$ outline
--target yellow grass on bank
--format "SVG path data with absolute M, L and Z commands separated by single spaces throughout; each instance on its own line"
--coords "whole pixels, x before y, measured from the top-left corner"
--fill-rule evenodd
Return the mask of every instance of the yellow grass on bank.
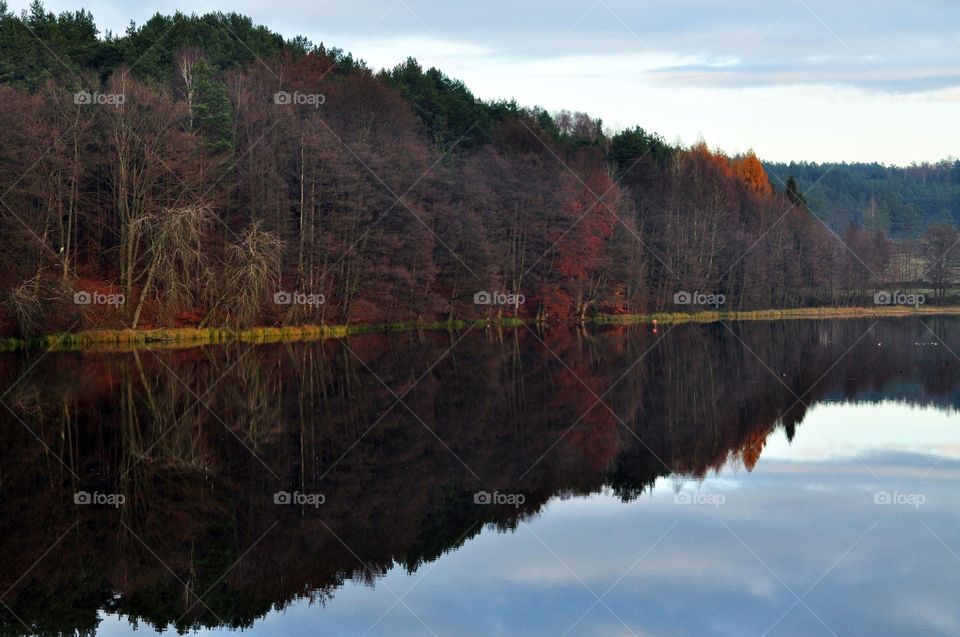
M 839 319 L 873 317 L 901 317 L 919 315 L 960 315 L 960 307 L 941 307 L 921 306 L 917 307 L 899 306 L 880 306 L 878 307 L 843 307 L 797 308 L 774 310 L 734 311 L 708 311 L 684 313 L 657 313 L 646 315 L 607 315 L 596 318 L 593 322 L 600 324 L 634 324 L 651 323 L 655 320 L 659 323 L 672 324 L 692 322 L 707 323 L 721 321 L 751 321 L 811 319 Z

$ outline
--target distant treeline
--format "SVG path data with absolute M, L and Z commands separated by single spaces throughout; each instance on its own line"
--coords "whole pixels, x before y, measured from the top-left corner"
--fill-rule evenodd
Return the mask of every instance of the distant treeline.
M 807 208 L 807 175 L 771 182 L 756 155 L 730 157 L 702 143 L 680 148 L 638 127 L 611 135 L 590 115 L 477 100 L 464 84 L 411 59 L 379 73 L 351 55 L 301 38 L 286 39 L 237 14 L 155 16 L 143 25 L 100 38 L 90 12 L 48 13 L 38 1 L 18 17 L 0 0 L 0 269 L 0 332 L 26 334 L 75 328 L 389 322 L 516 316 L 543 321 L 581 320 L 592 315 L 694 309 L 707 305 L 739 309 L 864 304 L 888 277 L 892 255 L 904 255 L 882 232 L 852 224 L 837 235 Z M 899 262 L 896 281 L 929 281 L 939 302 L 951 275 L 956 229 L 937 226 Z
M 774 176 L 774 183 L 785 182 L 791 174 L 797 179 L 800 190 L 810 190 L 806 197 L 811 210 L 838 230 L 849 224 L 861 225 L 869 229 L 882 229 L 895 238 L 908 238 L 920 236 L 927 227 L 936 223 L 957 223 L 960 219 L 960 160 L 951 158 L 932 164 L 926 163 L 904 167 L 885 166 L 878 164 L 848 163 L 766 163 L 765 168 Z

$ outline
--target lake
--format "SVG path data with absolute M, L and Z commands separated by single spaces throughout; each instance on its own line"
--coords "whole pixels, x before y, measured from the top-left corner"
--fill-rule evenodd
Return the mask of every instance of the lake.
M 0 538 L 0 635 L 106 635 L 246 632 L 253 635 L 473 635 L 798 636 L 957 635 L 960 627 L 960 318 L 929 316 L 918 318 L 778 321 L 621 327 L 481 329 L 371 334 L 324 342 L 153 349 L 134 352 L 19 352 L 0 355 Z

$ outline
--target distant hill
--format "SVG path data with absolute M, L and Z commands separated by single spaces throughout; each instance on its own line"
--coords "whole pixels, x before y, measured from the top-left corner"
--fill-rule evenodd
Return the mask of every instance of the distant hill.
M 791 174 L 796 178 L 812 212 L 838 230 L 852 223 L 871 229 L 879 228 L 886 231 L 894 238 L 915 237 L 932 222 L 960 222 L 960 160 L 952 158 L 933 164 L 927 163 L 905 167 L 889 167 L 878 164 L 794 163 L 765 163 L 766 168 L 774 185 L 781 188 Z

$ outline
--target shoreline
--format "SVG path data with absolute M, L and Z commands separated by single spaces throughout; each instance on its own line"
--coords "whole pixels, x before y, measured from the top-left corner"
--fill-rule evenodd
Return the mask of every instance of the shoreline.
M 509 317 L 497 320 L 483 319 L 446 321 L 427 323 L 402 323 L 359 325 L 309 325 L 278 327 L 257 327 L 240 329 L 222 328 L 181 328 L 90 330 L 72 333 L 52 334 L 30 338 L 0 337 L 0 352 L 34 349 L 46 349 L 54 351 L 128 351 L 153 348 L 177 348 L 224 344 L 233 342 L 268 343 L 315 341 L 369 333 L 380 333 L 463 329 L 468 327 L 503 328 L 534 324 L 534 321 Z M 871 317 L 906 317 L 913 316 L 960 315 L 960 306 L 918 307 L 895 306 L 891 307 L 820 307 L 773 310 L 715 311 L 612 315 L 595 316 L 585 322 L 588 326 L 653 324 L 710 323 L 724 321 L 757 321 L 866 318 Z M 577 322 L 565 322 L 570 326 Z
M 779 309 L 731 311 L 707 311 L 687 313 L 655 313 L 647 315 L 605 315 L 596 317 L 589 322 L 600 325 L 626 325 L 651 323 L 655 320 L 663 324 L 675 324 L 695 322 L 709 323 L 727 320 L 734 321 L 808 320 L 813 319 L 849 319 L 873 317 L 897 317 L 945 315 L 960 315 L 960 306 L 923 306 L 919 307 L 901 306 L 877 306 L 869 307 L 846 306 L 842 307 L 811 307 Z

